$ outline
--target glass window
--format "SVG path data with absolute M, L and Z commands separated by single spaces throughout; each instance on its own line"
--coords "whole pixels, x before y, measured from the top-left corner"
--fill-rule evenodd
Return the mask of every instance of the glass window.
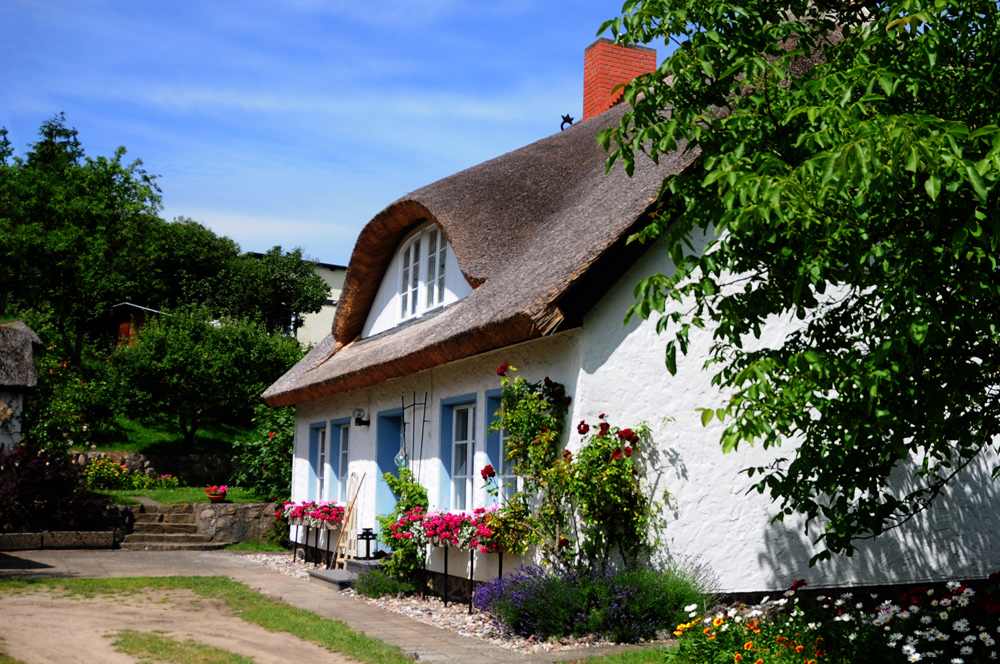
M 317 466 L 316 470 L 318 494 L 317 495 L 317 500 L 322 500 L 326 499 L 327 493 L 327 474 L 326 470 L 327 462 L 327 433 L 326 429 L 320 429 L 317 431 L 318 449 Z
M 349 439 L 350 423 L 340 425 L 340 439 L 339 462 L 338 466 L 339 472 L 339 502 L 345 505 L 348 500 L 347 492 L 349 453 Z
M 473 404 L 453 407 L 453 416 L 452 442 L 453 446 L 452 465 L 452 496 L 451 505 L 452 509 L 460 511 L 470 509 L 472 490 L 472 477 L 471 470 L 473 463 L 475 449 L 474 436 L 474 416 L 475 408 Z
M 416 317 L 443 304 L 445 296 L 445 270 L 447 250 L 446 243 L 439 228 L 432 224 L 409 240 L 401 252 L 399 300 L 400 321 Z

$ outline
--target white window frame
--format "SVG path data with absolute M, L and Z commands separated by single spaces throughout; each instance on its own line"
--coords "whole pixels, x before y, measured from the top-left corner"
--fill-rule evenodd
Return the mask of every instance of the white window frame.
M 328 439 L 327 432 L 327 427 L 317 429 L 317 491 L 318 501 L 326 500 L 328 488 L 329 470 L 327 460 L 328 447 L 327 444 Z
M 350 423 L 339 425 L 339 462 L 338 466 L 339 474 L 338 480 L 339 486 L 339 502 L 343 504 L 347 504 L 347 487 L 349 475 L 348 471 L 349 457 L 349 439 Z
M 475 461 L 475 403 L 455 405 L 452 409 L 452 456 L 451 479 L 452 487 L 450 503 L 452 511 L 468 511 L 472 510 L 473 492 L 473 480 Z M 461 414 L 467 415 L 466 438 L 459 438 L 459 419 Z M 459 474 L 459 451 L 463 447 L 466 455 L 465 474 Z
M 399 322 L 419 317 L 444 305 L 445 299 L 445 276 L 447 260 L 447 244 L 441 230 L 436 224 L 431 223 L 416 232 L 404 243 L 399 252 L 400 268 L 400 277 L 397 291 L 398 305 L 396 309 Z

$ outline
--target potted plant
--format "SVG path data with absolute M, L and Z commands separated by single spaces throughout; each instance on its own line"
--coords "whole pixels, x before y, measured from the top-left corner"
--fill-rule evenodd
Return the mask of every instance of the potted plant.
M 227 487 L 223 485 L 213 485 L 206 488 L 205 491 L 211 503 L 220 503 L 226 501 Z

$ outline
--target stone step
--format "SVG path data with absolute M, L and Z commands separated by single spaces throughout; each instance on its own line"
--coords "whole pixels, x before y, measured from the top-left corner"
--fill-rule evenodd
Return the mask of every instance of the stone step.
M 178 551 L 187 550 L 204 551 L 221 549 L 230 544 L 229 542 L 182 543 L 160 542 L 130 542 L 127 540 L 121 543 L 121 549 L 125 550 L 166 551 Z
M 140 533 L 134 532 L 124 537 L 124 542 L 136 543 L 143 542 L 152 542 L 175 543 L 181 544 L 186 543 L 197 544 L 210 542 L 212 538 L 208 535 L 195 533 Z
M 133 534 L 193 534 L 198 532 L 198 526 L 194 523 L 176 523 L 154 522 L 141 522 L 137 520 L 133 525 Z
M 309 576 L 311 581 L 315 580 L 323 584 L 329 585 L 334 587 L 338 590 L 344 590 L 345 588 L 352 587 L 357 574 L 347 570 L 321 570 L 309 570 Z
M 193 513 L 153 513 L 141 512 L 135 515 L 135 524 L 162 523 L 172 523 L 191 524 L 195 523 L 195 518 Z

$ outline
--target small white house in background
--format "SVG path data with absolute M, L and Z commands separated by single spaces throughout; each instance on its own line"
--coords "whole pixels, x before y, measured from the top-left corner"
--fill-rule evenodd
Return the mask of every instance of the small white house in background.
M 680 153 L 638 165 L 631 179 L 619 168 L 604 174 L 605 153 L 596 143 L 597 132 L 619 122 L 624 111 L 610 94 L 614 85 L 657 66 L 651 49 L 625 49 L 600 40 L 586 51 L 585 118 L 562 132 L 424 187 L 392 203 L 363 228 L 351 257 L 332 332 L 263 395 L 270 406 L 296 406 L 296 437 L 292 499 L 345 499 L 349 474 L 366 475 L 358 501 L 360 527 L 377 528 L 375 516 L 391 511 L 395 500 L 380 475 L 395 471 L 402 438 L 412 471 L 428 491 L 432 509 L 461 510 L 489 504 L 479 471 L 488 464 L 501 468 L 500 441 L 486 430 L 498 405 L 497 366 L 509 361 L 527 381 L 549 377 L 564 384 L 572 400 L 566 444 L 572 450 L 580 444 L 573 424 L 606 413 L 612 424 L 628 428 L 644 421 L 650 425 L 655 448 L 644 459 L 659 496 L 666 489 L 664 546 L 676 559 L 711 570 L 720 591 L 780 590 L 799 577 L 816 587 L 929 581 L 949 577 L 979 577 L 1000 568 L 1000 510 L 985 464 L 968 470 L 952 492 L 904 527 L 866 544 L 853 556 L 808 568 L 814 550 L 797 519 L 771 524 L 775 508 L 766 495 L 751 492 L 743 468 L 765 464 L 775 453 L 749 448 L 723 456 L 718 422 L 702 427 L 698 407 L 717 407 L 724 399 L 700 368 L 712 341 L 710 333 L 691 336 L 691 351 L 674 377 L 663 366 L 664 343 L 651 322 L 622 323 L 636 283 L 647 275 L 673 270 L 663 246 L 628 245 L 627 236 L 647 223 L 663 176 L 686 168 L 696 155 Z M 497 555 L 478 555 L 474 576 L 483 580 L 497 573 Z M 467 575 L 468 553 L 451 551 L 450 573 Z M 761 343 L 784 336 L 795 321 L 772 325 Z M 433 551 L 429 568 L 441 572 L 446 548 Z M 625 74 L 613 73 L 618 62 L 627 60 Z
M 22 322 L 0 323 L 0 447 L 10 450 L 20 442 L 22 430 L 22 416 L 27 406 L 28 398 L 37 385 L 37 370 L 34 357 L 36 351 L 41 349 L 42 343 L 38 336 Z
M 346 266 L 317 262 L 313 264 L 315 272 L 326 282 L 328 288 L 328 296 L 319 312 L 302 315 L 303 325 L 296 330 L 296 339 L 303 345 L 316 345 L 326 336 L 330 334 L 338 302 L 343 288 L 346 271 Z

